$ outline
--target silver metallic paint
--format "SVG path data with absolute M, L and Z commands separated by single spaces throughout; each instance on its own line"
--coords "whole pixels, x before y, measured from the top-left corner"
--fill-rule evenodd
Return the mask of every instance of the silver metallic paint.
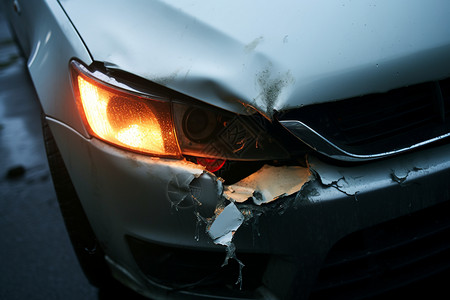
M 130 1 L 110 0 L 106 6 L 103 0 L 60 0 L 62 5 L 88 46 L 94 60 L 110 63 L 115 67 L 138 75 L 222 108 L 237 112 L 244 112 L 241 103 L 257 108 L 260 112 L 270 117 L 274 110 L 280 110 L 387 90 L 426 81 L 441 79 L 450 76 L 450 4 L 447 0 L 353 1 L 264 1 L 257 4 L 253 1 L 190 1 L 178 0 L 150 1 L 140 0 Z
M 270 115 L 273 109 L 283 109 L 367 93 L 449 76 L 449 1 L 441 1 L 385 1 L 285 2 L 270 2 L 268 10 L 254 9 L 254 2 L 244 1 L 234 3 L 229 1 L 208 2 L 199 7 L 195 1 L 136 1 L 136 7 L 125 1 L 96 1 L 66 0 L 60 1 L 84 39 L 80 38 L 57 1 L 42 1 L 30 1 L 21 6 L 21 15 L 12 18 L 30 52 L 29 68 L 44 110 L 50 116 L 49 123 L 88 215 L 105 251 L 117 267 L 126 268 L 141 288 L 151 284 L 140 273 L 123 239 L 123 234 L 131 234 L 145 240 L 181 246 L 223 250 L 203 233 L 198 243 L 195 239 L 196 221 L 191 211 L 171 211 L 164 186 L 169 184 L 171 174 L 189 174 L 198 167 L 180 166 L 177 162 L 128 153 L 87 137 L 78 116 L 71 92 L 68 63 L 73 56 L 88 64 L 94 59 L 136 74 L 226 109 L 242 112 L 242 102 Z M 268 210 L 260 220 L 259 229 L 262 234 L 255 238 L 251 223 L 239 228 L 234 241 L 240 251 L 265 252 L 311 258 L 302 261 L 303 269 L 296 265 L 292 269 L 302 270 L 303 287 L 307 290 L 328 250 L 338 239 L 355 230 L 411 212 L 448 199 L 448 182 L 450 145 L 445 145 L 361 166 L 336 168 L 317 160 L 310 160 L 318 177 L 310 183 L 315 193 L 299 193 L 295 196 L 278 200 L 290 204 L 282 214 Z M 337 184 L 343 177 L 353 183 L 351 193 L 345 194 Z M 407 175 L 401 184 L 392 179 L 392 174 L 405 170 Z M 274 292 L 290 288 L 290 282 L 284 282 L 285 286 L 271 287 Z M 205 186 L 214 185 L 214 179 L 205 177 Z M 208 206 L 214 207 L 216 198 L 210 195 Z M 268 274 L 279 275 L 269 267 Z M 282 14 L 281 18 L 273 20 L 273 16 Z
M 88 136 L 84 128 L 73 97 L 69 68 L 69 62 L 71 58 L 76 57 L 88 64 L 92 62 L 91 58 L 81 39 L 58 2 L 54 0 L 40 0 L 26 1 L 26 5 L 20 0 L 21 11 L 20 15 L 14 11 L 13 0 L 3 1 L 3 5 L 18 36 L 28 60 L 27 65 L 44 113 L 64 122 L 86 136 Z

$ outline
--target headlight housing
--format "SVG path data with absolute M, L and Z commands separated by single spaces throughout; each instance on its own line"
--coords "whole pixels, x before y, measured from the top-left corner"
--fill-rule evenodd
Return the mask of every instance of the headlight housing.
M 190 157 L 196 157 L 198 163 L 205 165 L 213 171 L 224 165 L 222 160 L 251 161 L 282 159 L 289 159 L 289 154 L 273 136 L 273 124 L 257 114 L 247 116 L 234 114 L 205 104 L 183 95 L 164 88 L 166 92 L 162 96 L 160 91 L 157 93 L 149 92 L 147 87 L 136 88 L 124 83 L 118 78 L 111 76 L 99 71 L 92 71 L 77 61 L 70 62 L 74 92 L 80 113 L 90 134 L 104 141 L 126 149 L 150 155 L 175 158 Z

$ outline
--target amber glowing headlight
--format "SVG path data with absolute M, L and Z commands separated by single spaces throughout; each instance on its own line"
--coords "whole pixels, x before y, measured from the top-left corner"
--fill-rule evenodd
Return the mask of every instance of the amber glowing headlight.
M 115 145 L 135 151 L 154 155 L 172 157 L 180 157 L 181 153 L 177 141 L 173 125 L 171 109 L 171 103 L 167 100 L 142 94 L 111 85 L 103 80 L 98 78 L 79 62 L 71 61 L 72 81 L 80 112 L 91 135 Z
M 75 60 L 70 63 L 73 89 L 79 112 L 90 135 L 121 148 L 151 155 L 175 158 L 186 158 L 204 166 L 207 170 L 214 172 L 222 168 L 226 161 L 257 161 L 289 158 L 289 153 L 274 137 L 278 135 L 274 130 L 273 124 L 258 114 L 241 115 L 218 108 L 130 74 L 101 67 L 92 70 Z

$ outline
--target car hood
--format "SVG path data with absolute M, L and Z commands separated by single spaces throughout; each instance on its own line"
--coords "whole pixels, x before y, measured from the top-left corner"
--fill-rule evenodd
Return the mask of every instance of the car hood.
M 60 0 L 62 6 L 80 34 L 94 60 L 104 62 L 108 67 L 124 70 L 211 104 L 235 112 L 245 112 L 251 106 L 270 118 L 274 112 L 307 105 L 388 90 L 421 82 L 450 77 L 450 2 L 445 0 L 424 2 L 420 0 L 382 1 L 267 1 L 258 5 L 253 1 L 196 1 L 178 0 L 154 1 L 138 0 L 134 1 Z

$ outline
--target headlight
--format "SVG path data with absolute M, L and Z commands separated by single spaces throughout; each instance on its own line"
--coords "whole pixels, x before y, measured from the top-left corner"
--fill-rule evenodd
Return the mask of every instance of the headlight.
M 171 105 L 169 101 L 162 99 L 154 99 L 146 95 L 130 92 L 96 79 L 83 65 L 75 61 L 71 63 L 73 84 L 79 108 L 90 133 L 98 138 L 115 145 L 136 151 L 159 156 L 180 157 L 180 152 L 175 135 L 171 114 Z
M 278 136 L 272 132 L 275 126 L 256 113 L 249 116 L 235 114 L 219 109 L 165 88 L 158 86 L 159 92 L 148 91 L 148 86 L 139 85 L 136 89 L 119 82 L 120 75 L 112 77 L 98 71 L 91 72 L 88 68 L 76 61 L 71 61 L 71 67 L 73 86 L 79 109 L 90 134 L 104 141 L 127 149 L 152 155 L 179 158 L 183 155 L 192 158 L 213 172 L 224 166 L 224 160 L 243 161 L 257 161 L 289 158 L 289 154 L 273 136 Z

